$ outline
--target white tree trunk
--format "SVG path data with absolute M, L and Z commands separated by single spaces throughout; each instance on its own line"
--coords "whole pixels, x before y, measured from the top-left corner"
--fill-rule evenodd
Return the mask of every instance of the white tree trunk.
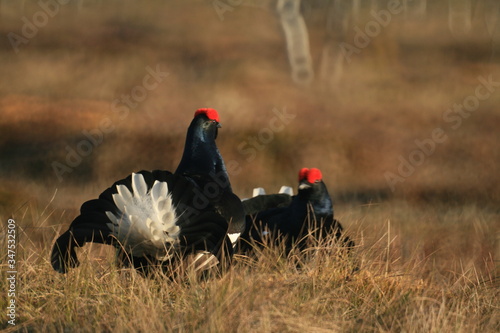
M 326 9 L 327 13 L 326 23 L 327 39 L 322 51 L 318 75 L 323 87 L 328 90 L 335 89 L 341 79 L 345 63 L 345 58 L 339 47 L 342 42 L 346 42 L 347 31 L 354 21 L 358 19 L 360 12 L 360 0 L 353 1 L 349 0 L 333 0 Z
M 449 28 L 454 37 L 460 39 L 466 36 L 470 32 L 472 25 L 472 5 L 471 0 L 449 0 L 449 11 L 448 22 Z
M 292 72 L 292 77 L 295 82 L 299 84 L 309 84 L 313 79 L 314 75 L 311 56 L 310 54 L 309 39 L 306 24 L 300 12 L 300 0 L 278 0 L 277 5 L 277 10 L 284 33 L 287 47 L 288 56 Z

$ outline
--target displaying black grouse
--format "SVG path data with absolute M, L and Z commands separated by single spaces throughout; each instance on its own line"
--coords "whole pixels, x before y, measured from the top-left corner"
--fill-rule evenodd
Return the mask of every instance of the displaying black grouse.
M 223 161 L 215 144 L 220 119 L 214 109 L 201 109 L 196 111 L 194 118 L 188 129 L 185 152 L 176 174 L 166 171 L 141 171 L 116 182 L 96 199 L 85 202 L 81 208 L 80 214 L 71 224 L 68 230 L 57 239 L 52 251 L 51 262 L 54 269 L 59 272 L 64 273 L 79 264 L 75 249 L 91 242 L 114 245 L 118 250 L 123 264 L 127 265 L 131 263 L 139 270 L 148 271 L 151 264 L 167 266 L 174 261 L 188 254 L 209 254 L 217 257 L 220 262 L 222 256 L 232 256 L 232 247 L 227 234 L 238 215 L 238 205 L 225 206 L 220 198 L 233 196 Z M 207 192 L 209 187 L 213 192 Z M 222 183 L 214 182 L 219 179 Z
M 250 250 L 252 241 L 259 245 L 265 244 L 264 238 L 274 241 L 285 240 L 287 252 L 295 245 L 302 249 L 306 246 L 305 237 L 310 233 L 318 239 L 327 235 L 333 235 L 336 239 L 342 241 L 349 249 L 355 245 L 347 236 L 342 238 L 343 229 L 339 221 L 334 218 L 333 204 L 322 178 L 321 170 L 314 168 L 310 169 L 304 168 L 299 171 L 299 179 L 298 194 L 292 197 L 291 203 L 285 207 L 272 208 L 258 213 L 254 216 L 247 215 L 247 228 L 240 238 L 237 246 L 240 251 Z

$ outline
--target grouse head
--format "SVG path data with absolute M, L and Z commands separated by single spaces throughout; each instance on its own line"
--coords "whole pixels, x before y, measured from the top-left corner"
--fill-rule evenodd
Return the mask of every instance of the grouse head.
M 202 108 L 195 111 L 194 118 L 190 126 L 190 128 L 196 129 L 198 133 L 192 133 L 202 139 L 211 140 L 215 140 L 218 134 L 218 130 L 221 126 L 220 123 L 220 119 L 218 113 L 215 109 L 209 108 Z
M 175 173 L 187 175 L 207 175 L 211 173 L 216 173 L 222 170 L 225 175 L 225 166 L 216 144 L 216 140 L 218 132 L 219 125 L 219 116 L 216 110 L 209 108 L 203 108 L 197 110 L 187 132 L 186 141 L 182 158 Z
M 310 169 L 306 168 L 302 168 L 299 172 L 299 191 L 303 190 L 307 190 L 312 188 L 315 186 L 319 185 L 319 183 L 322 183 L 322 174 L 320 170 L 316 168 L 312 168 Z
M 299 180 L 298 195 L 301 199 L 309 202 L 313 207 L 316 214 L 333 214 L 333 205 L 326 186 L 323 181 L 321 171 L 316 168 L 302 168 L 299 173 Z

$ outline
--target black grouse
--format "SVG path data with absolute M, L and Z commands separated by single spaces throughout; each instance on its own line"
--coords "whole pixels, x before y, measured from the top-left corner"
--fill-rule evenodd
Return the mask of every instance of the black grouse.
M 247 228 L 240 238 L 238 244 L 238 251 L 246 252 L 252 249 L 252 242 L 261 247 L 265 243 L 265 239 L 276 242 L 284 240 L 288 253 L 296 244 L 300 250 L 306 247 L 306 237 L 310 232 L 317 240 L 328 235 L 332 235 L 350 249 L 355 244 L 347 236 L 343 238 L 343 229 L 339 221 L 334 218 L 333 204 L 322 178 L 321 170 L 314 168 L 302 168 L 299 173 L 298 195 L 292 197 L 290 204 L 285 207 L 277 207 L 262 211 L 253 216 L 247 214 Z
M 227 235 L 231 221 L 231 217 L 237 215 L 236 208 L 221 208 L 220 198 L 231 189 L 222 159 L 215 144 L 220 119 L 214 109 L 198 109 L 189 127 L 184 155 L 176 173 L 160 170 L 150 171 L 141 171 L 116 182 L 96 199 L 85 202 L 81 208 L 80 213 L 71 224 L 68 230 L 57 239 L 52 251 L 51 262 L 54 269 L 59 272 L 66 273 L 68 269 L 79 265 L 74 247 L 82 247 L 87 242 L 109 244 L 116 247 L 122 264 L 131 265 L 143 272 L 149 273 L 151 266 L 161 265 L 166 268 L 173 262 L 190 254 L 195 254 L 197 258 L 208 254 L 222 262 L 223 257 L 228 260 L 232 254 L 232 245 Z M 216 188 L 210 180 L 214 171 L 216 176 L 228 182 Z M 215 192 L 220 193 L 215 199 L 205 192 L 207 184 L 211 184 Z M 232 216 L 226 211 L 233 211 Z M 207 197 L 214 200 L 205 201 Z
M 188 178 L 201 190 L 196 198 L 195 207 L 203 209 L 204 205 L 209 204 L 213 204 L 217 210 L 229 222 L 228 234 L 234 244 L 237 238 L 245 229 L 245 215 L 242 203 L 239 197 L 233 193 L 225 165 L 225 164 L 215 142 L 220 127 L 219 120 L 219 116 L 216 110 L 212 109 L 200 109 L 195 113 L 195 117 L 188 130 L 184 151 L 183 155 L 175 173 Z

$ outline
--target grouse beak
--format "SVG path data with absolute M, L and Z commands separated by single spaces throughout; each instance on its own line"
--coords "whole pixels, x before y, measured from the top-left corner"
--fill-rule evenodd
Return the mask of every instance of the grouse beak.
M 217 128 L 221 128 L 222 127 L 220 123 L 217 123 Z
M 311 187 L 312 185 L 306 181 L 302 181 L 299 185 L 298 189 L 301 190 L 303 190 Z

